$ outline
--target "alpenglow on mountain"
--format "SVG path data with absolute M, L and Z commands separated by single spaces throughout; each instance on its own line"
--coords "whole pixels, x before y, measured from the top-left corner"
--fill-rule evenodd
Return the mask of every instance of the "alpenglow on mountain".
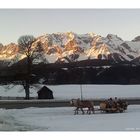
M 89 59 L 99 59 L 114 60 L 115 62 L 126 61 L 131 61 L 137 58 L 139 58 L 140 54 L 140 36 L 137 37 L 131 41 L 124 41 L 119 37 L 117 35 L 109 34 L 105 37 L 92 33 L 82 34 L 78 34 L 71 32 L 67 32 L 65 33 L 58 33 L 48 34 L 37 37 L 35 42 L 34 42 L 33 46 L 35 49 L 37 42 L 41 42 L 43 49 L 43 50 L 39 56 L 34 60 L 34 63 L 38 63 L 42 62 L 47 63 L 63 63 L 79 61 Z M 5 62 L 9 65 L 11 65 L 26 57 L 25 56 L 22 51 L 20 51 L 18 44 L 12 43 L 4 46 L 0 43 L 0 58 L 1 62 Z M 40 52 L 35 52 L 38 53 Z

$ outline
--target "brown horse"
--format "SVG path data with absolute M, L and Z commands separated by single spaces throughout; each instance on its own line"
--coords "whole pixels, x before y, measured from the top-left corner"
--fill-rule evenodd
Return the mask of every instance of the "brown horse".
M 85 113 L 83 109 L 84 108 L 88 108 L 87 113 L 90 114 L 91 114 L 91 110 L 94 114 L 94 106 L 93 102 L 92 102 L 88 100 L 72 99 L 70 102 L 71 105 L 75 107 L 76 107 L 75 112 L 75 114 L 78 114 L 79 108 L 81 110 L 83 114 Z

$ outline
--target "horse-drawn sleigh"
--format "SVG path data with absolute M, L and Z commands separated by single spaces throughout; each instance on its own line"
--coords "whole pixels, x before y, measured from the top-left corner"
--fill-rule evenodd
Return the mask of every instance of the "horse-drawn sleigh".
M 125 111 L 126 110 L 127 110 L 128 103 L 124 101 L 122 101 L 119 103 L 114 104 L 110 107 L 106 101 L 102 102 L 100 104 L 100 110 L 101 112 L 112 113 L 120 112 L 121 113 Z
M 125 111 L 126 110 L 127 110 L 128 103 L 125 101 L 120 100 L 120 99 L 116 101 L 113 101 L 113 99 L 111 104 L 110 100 L 102 101 L 99 106 L 99 108 L 95 108 L 94 105 L 93 101 L 85 100 L 76 99 L 72 99 L 70 102 L 71 105 L 75 107 L 76 107 L 74 111 L 76 112 L 73 114 L 78 114 L 79 109 L 82 113 L 83 114 L 85 114 L 85 110 L 86 108 L 86 113 L 88 114 L 95 113 L 95 111 L 97 111 L 109 113 L 113 113 L 120 112 L 120 113 Z M 112 99 L 111 97 L 110 99 Z

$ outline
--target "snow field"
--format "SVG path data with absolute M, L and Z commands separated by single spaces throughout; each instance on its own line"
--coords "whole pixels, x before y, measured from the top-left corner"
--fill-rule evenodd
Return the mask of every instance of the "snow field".
M 74 108 L 72 107 L 46 108 L 30 108 L 22 109 L 18 110 L 18 109 L 7 110 L 1 109 L 0 112 L 0 131 L 140 131 L 140 123 L 139 119 L 140 115 L 140 106 L 138 105 L 133 105 L 129 106 L 127 111 L 123 113 L 112 113 L 114 114 L 99 113 L 88 115 L 89 114 L 82 115 L 80 112 L 79 115 L 74 115 Z
M 113 97 L 128 98 L 136 98 L 134 97 L 140 98 L 140 85 L 82 85 L 82 94 L 84 99 L 90 99 L 107 98 Z M 48 85 L 48 89 L 49 87 L 53 92 L 55 100 L 56 99 L 64 99 L 80 98 L 81 96 L 80 85 L 57 85 L 51 86 L 53 85 Z M 4 98 L 5 97 L 24 97 L 25 95 L 24 91 L 22 86 L 18 85 L 13 87 L 14 86 L 10 85 L 12 88 L 7 89 L 6 86 L 0 86 L 0 96 Z M 44 85 L 37 85 L 40 87 L 37 89 L 33 88 L 32 87 L 30 96 L 33 97 L 37 97 L 37 91 Z
M 0 109 L 0 131 L 140 131 L 140 120 L 139 122 L 140 114 L 140 105 L 130 105 L 126 111 L 127 112 L 121 113 L 106 114 L 104 113 L 96 112 L 96 114 L 86 115 L 88 114 L 82 115 L 81 113 L 78 115 L 74 115 L 74 107 L 68 107 L 46 108 L 37 108 L 15 109 L 11 109 L 7 110 L 3 109 Z M 139 91 L 140 87 L 139 85 L 82 85 L 83 97 L 85 99 L 90 99 L 107 98 L 111 97 L 132 98 L 140 97 Z M 52 90 L 54 95 L 55 99 L 64 99 L 80 98 L 81 95 L 80 90 L 80 85 L 65 85 L 51 86 L 47 86 Z M 8 89 L 3 86 L 0 86 L 0 96 L 5 97 L 9 96 L 10 97 L 24 97 L 25 95 L 24 90 L 22 90 L 22 86 L 16 86 Z M 37 89 L 31 89 L 32 93 L 31 96 L 36 98 L 37 94 Z

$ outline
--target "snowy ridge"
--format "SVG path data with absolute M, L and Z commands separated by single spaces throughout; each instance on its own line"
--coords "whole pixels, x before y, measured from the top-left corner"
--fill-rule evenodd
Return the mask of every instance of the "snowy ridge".
M 109 34 L 105 37 L 103 37 L 94 33 L 81 34 L 77 34 L 72 32 L 68 32 L 64 33 L 59 33 L 47 34 L 37 37 L 37 38 L 33 45 L 35 49 L 37 42 L 41 42 L 43 50 L 43 53 L 37 57 L 34 61 L 34 63 L 42 63 L 40 62 L 49 63 L 54 63 L 59 62 L 63 63 L 72 62 L 89 59 L 99 59 L 114 60 L 115 62 L 126 61 L 130 61 L 140 56 L 140 40 L 137 36 L 134 40 L 130 41 L 124 41 L 119 37 L 117 35 Z M 8 61 L 11 65 L 24 58 L 25 58 L 25 55 L 20 50 L 20 49 L 17 44 L 13 43 L 10 44 L 5 46 L 4 47 L 1 43 L 0 46 L 0 60 L 3 61 Z

